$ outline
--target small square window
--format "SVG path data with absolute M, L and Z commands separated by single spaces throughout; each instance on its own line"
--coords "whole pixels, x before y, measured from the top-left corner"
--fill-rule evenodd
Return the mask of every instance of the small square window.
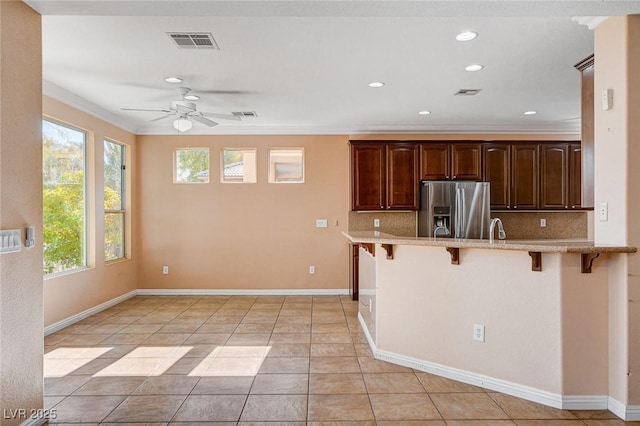
M 175 150 L 174 161 L 174 183 L 209 183 L 209 148 L 180 148 Z
M 224 148 L 221 153 L 221 183 L 257 183 L 256 160 L 256 148 Z
M 304 148 L 272 148 L 269 153 L 269 183 L 304 183 Z

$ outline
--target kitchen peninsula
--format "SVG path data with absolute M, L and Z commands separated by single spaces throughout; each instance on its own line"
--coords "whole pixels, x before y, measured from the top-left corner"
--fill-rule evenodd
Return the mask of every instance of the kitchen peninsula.
M 606 408 L 608 399 L 609 267 L 635 251 L 636 247 L 601 246 L 585 240 L 557 241 L 552 240 L 500 241 L 402 237 L 369 231 L 343 233 L 352 245 L 359 245 L 359 318 L 376 358 L 513 395 L 558 408 L 583 409 Z

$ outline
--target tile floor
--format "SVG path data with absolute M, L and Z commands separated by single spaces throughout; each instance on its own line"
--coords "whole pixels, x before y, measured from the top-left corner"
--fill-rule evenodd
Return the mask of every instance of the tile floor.
M 357 304 L 347 297 L 275 296 L 214 296 L 140 297 L 128 300 L 45 338 L 45 405 L 58 416 L 49 423 L 97 425 L 132 423 L 152 425 L 267 425 L 470 425 L 513 425 L 530 426 L 619 425 L 625 423 L 606 411 L 562 411 L 374 359 L 357 320 Z

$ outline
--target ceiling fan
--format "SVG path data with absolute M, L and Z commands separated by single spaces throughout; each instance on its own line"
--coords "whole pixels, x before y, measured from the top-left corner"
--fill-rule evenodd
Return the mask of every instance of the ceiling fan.
M 195 102 L 191 102 L 199 99 L 198 96 L 190 94 L 191 89 L 186 87 L 179 87 L 182 100 L 176 101 L 171 101 L 169 109 L 150 109 L 128 108 L 121 108 L 121 110 L 130 111 L 155 112 L 162 112 L 166 114 L 151 120 L 151 122 L 162 120 L 174 116 L 178 117 L 173 122 L 173 127 L 180 132 L 184 133 L 190 130 L 193 126 L 193 120 L 210 127 L 218 126 L 218 123 L 207 117 L 229 120 L 240 121 L 241 117 L 235 115 L 206 112 L 201 112 L 197 110 L 197 106 Z

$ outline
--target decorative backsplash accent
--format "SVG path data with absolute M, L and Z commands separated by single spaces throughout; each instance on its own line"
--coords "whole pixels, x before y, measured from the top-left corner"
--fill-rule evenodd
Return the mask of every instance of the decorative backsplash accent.
M 588 239 L 588 212 L 584 211 L 560 212 L 541 211 L 541 212 L 493 212 L 491 217 L 499 217 L 502 221 L 508 239 Z M 351 212 L 349 214 L 349 230 L 354 231 L 367 231 L 376 230 L 393 235 L 404 236 L 416 236 L 416 212 Z M 374 219 L 380 219 L 380 228 L 374 228 Z M 546 219 L 546 227 L 540 228 L 540 219 Z

